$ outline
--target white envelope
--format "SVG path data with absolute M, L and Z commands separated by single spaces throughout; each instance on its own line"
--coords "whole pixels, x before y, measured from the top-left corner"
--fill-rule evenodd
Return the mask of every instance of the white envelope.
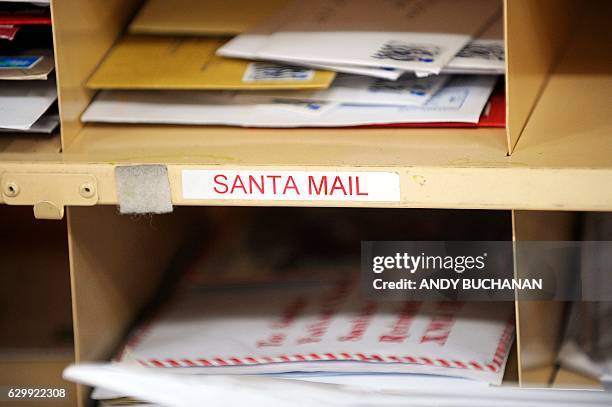
M 59 115 L 55 114 L 46 114 L 39 118 L 31 127 L 26 130 L 4 129 L 0 128 L 0 132 L 5 133 L 30 133 L 49 134 L 53 132 L 59 125 Z
M 303 114 L 320 115 L 337 107 L 337 103 L 315 102 L 307 102 L 287 100 L 280 103 L 274 105 L 280 109 L 284 109 L 291 112 L 295 112 Z
M 417 71 L 435 74 L 440 73 L 442 69 L 470 40 L 470 36 L 446 34 L 356 32 L 281 32 L 272 34 L 266 42 L 257 52 L 256 57 L 271 60 L 286 60 L 311 64 L 348 65 L 397 69 L 403 71 Z
M 392 68 L 382 68 L 358 66 L 350 65 L 311 63 L 300 61 L 289 61 L 285 61 L 296 65 L 300 65 L 312 68 L 331 71 L 341 73 L 360 75 L 373 77 L 391 80 L 395 80 L 403 74 L 403 71 Z
M 252 59 L 258 59 L 265 60 L 265 58 L 258 58 L 256 53 L 257 49 L 265 43 L 271 34 L 269 33 L 246 33 L 238 36 L 229 41 L 217 50 L 215 54 L 229 58 Z M 302 61 L 297 61 L 285 60 L 284 63 L 306 66 L 312 68 L 344 73 L 368 76 L 393 80 L 398 79 L 403 72 L 395 69 L 387 69 L 372 67 L 366 67 L 346 65 L 336 65 L 312 63 L 306 63 Z M 278 60 L 274 62 L 282 62 Z
M 288 407 L 318 406 L 322 407 L 375 406 L 443 406 L 468 407 L 501 405 L 511 407 L 538 406 L 577 406 L 608 407 L 612 402 L 611 392 L 582 390 L 528 389 L 514 387 L 430 386 L 393 392 L 370 391 L 355 387 L 331 384 L 290 381 L 275 378 L 223 376 L 186 376 L 180 377 L 161 371 L 151 371 L 136 367 L 127 367 L 110 364 L 83 364 L 69 366 L 62 375 L 65 379 L 88 385 L 101 386 L 167 407 L 225 406 L 242 405 L 253 407 L 283 406 Z
M 337 374 L 320 372 L 308 373 L 298 373 L 292 373 L 269 375 L 265 375 L 265 377 L 290 380 L 300 380 L 309 382 L 333 384 L 349 386 L 376 391 L 404 391 L 417 390 L 425 388 L 438 388 L 441 386 L 448 388 L 454 387 L 459 388 L 465 388 L 465 386 L 476 387 L 488 387 L 489 383 L 472 380 L 431 375 L 409 374 L 375 374 L 365 373 L 361 374 L 355 373 Z M 111 400 L 126 397 L 126 395 L 98 387 L 93 390 L 91 397 L 94 400 Z M 172 369 L 167 373 L 173 373 Z
M 370 77 L 347 75 L 342 75 L 337 77 L 328 89 L 317 91 L 264 91 L 242 92 L 236 94 L 236 100 L 255 103 L 269 103 L 278 100 L 288 100 L 311 101 L 372 105 L 423 106 L 451 77 L 446 75 L 438 75 L 420 79 L 408 74 L 401 79 L 394 81 L 384 80 Z
M 372 67 L 393 68 L 405 71 L 427 72 L 436 74 L 499 12 L 501 5 L 499 1 L 479 0 L 440 0 L 433 2 L 411 2 L 388 0 L 354 0 L 346 2 L 339 2 L 332 0 L 314 0 L 307 2 L 295 1 L 281 15 L 285 20 L 281 23 L 267 25 L 274 28 L 274 32 L 257 51 L 257 57 L 265 59 L 299 61 L 307 63 L 354 65 Z
M 28 130 L 48 109 L 53 104 L 57 98 L 57 93 L 55 79 L 51 78 L 43 81 L 3 81 L 0 87 L 0 128 L 20 130 Z
M 288 7 L 279 11 L 272 16 L 261 23 L 251 31 L 237 36 L 229 41 L 216 51 L 217 55 L 230 58 L 253 59 L 267 60 L 257 56 L 257 50 L 263 46 L 269 38 L 290 16 L 292 9 Z M 312 68 L 344 73 L 370 76 L 394 80 L 398 78 L 403 72 L 393 69 L 383 69 L 375 67 L 363 67 L 347 65 L 313 64 L 288 59 L 284 61 L 276 60 L 276 62 L 280 62 L 306 66 Z
M 233 126 L 289 128 L 296 127 L 336 127 L 375 124 L 402 123 L 455 122 L 477 123 L 498 78 L 491 76 L 460 76 L 453 79 L 428 102 L 422 107 L 340 105 L 320 115 L 308 115 L 290 112 L 273 104 L 258 105 L 237 103 L 231 96 L 221 97 L 204 92 L 180 91 L 103 91 L 98 95 L 80 119 L 85 122 L 135 123 L 179 124 L 194 125 L 229 125 Z

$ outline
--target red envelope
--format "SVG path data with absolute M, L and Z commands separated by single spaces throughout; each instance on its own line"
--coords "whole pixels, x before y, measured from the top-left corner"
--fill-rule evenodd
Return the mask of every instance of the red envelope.
M 0 25 L 51 25 L 51 20 L 50 13 L 48 8 L 40 9 L 18 9 L 0 10 Z

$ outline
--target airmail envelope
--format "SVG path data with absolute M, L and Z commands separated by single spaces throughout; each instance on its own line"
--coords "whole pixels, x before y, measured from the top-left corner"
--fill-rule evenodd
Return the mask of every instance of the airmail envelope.
M 149 0 L 142 8 L 129 27 L 130 33 L 151 34 L 218 35 L 235 35 L 246 31 L 285 5 L 289 0 L 197 0 Z
M 326 89 L 335 78 L 335 73 L 307 68 L 264 62 L 254 62 L 220 57 L 215 55 L 215 50 L 225 42 L 221 39 L 206 38 L 127 35 L 116 44 L 86 84 L 91 89 L 184 89 L 207 90 L 292 89 Z

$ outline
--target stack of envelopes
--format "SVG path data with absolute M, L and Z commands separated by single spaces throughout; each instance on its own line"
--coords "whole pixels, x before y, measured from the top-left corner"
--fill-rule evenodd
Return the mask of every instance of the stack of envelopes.
M 23 133 L 51 133 L 59 125 L 59 118 L 55 104 L 57 98 L 56 83 L 53 73 L 54 65 L 50 12 L 48 2 L 37 2 L 37 4 L 0 0 L 0 132 Z
M 114 46 L 86 84 L 89 88 L 102 90 L 82 116 L 83 122 L 142 123 L 268 127 L 333 127 L 370 125 L 475 126 L 505 126 L 503 88 L 491 99 L 499 77 L 505 71 L 502 6 L 498 0 L 436 0 L 404 1 L 388 0 L 316 1 L 270 0 L 260 2 L 211 0 L 204 2 L 185 0 L 170 3 L 163 0 L 149 0 L 132 21 L 126 34 Z

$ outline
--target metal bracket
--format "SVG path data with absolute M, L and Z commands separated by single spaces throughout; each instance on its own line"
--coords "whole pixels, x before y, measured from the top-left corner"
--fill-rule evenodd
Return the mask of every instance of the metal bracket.
M 64 206 L 94 206 L 98 201 L 97 179 L 93 175 L 64 173 L 3 173 L 0 182 L 2 197 L 5 203 L 9 205 L 33 205 L 35 219 L 53 219 L 58 220 L 64 218 Z

